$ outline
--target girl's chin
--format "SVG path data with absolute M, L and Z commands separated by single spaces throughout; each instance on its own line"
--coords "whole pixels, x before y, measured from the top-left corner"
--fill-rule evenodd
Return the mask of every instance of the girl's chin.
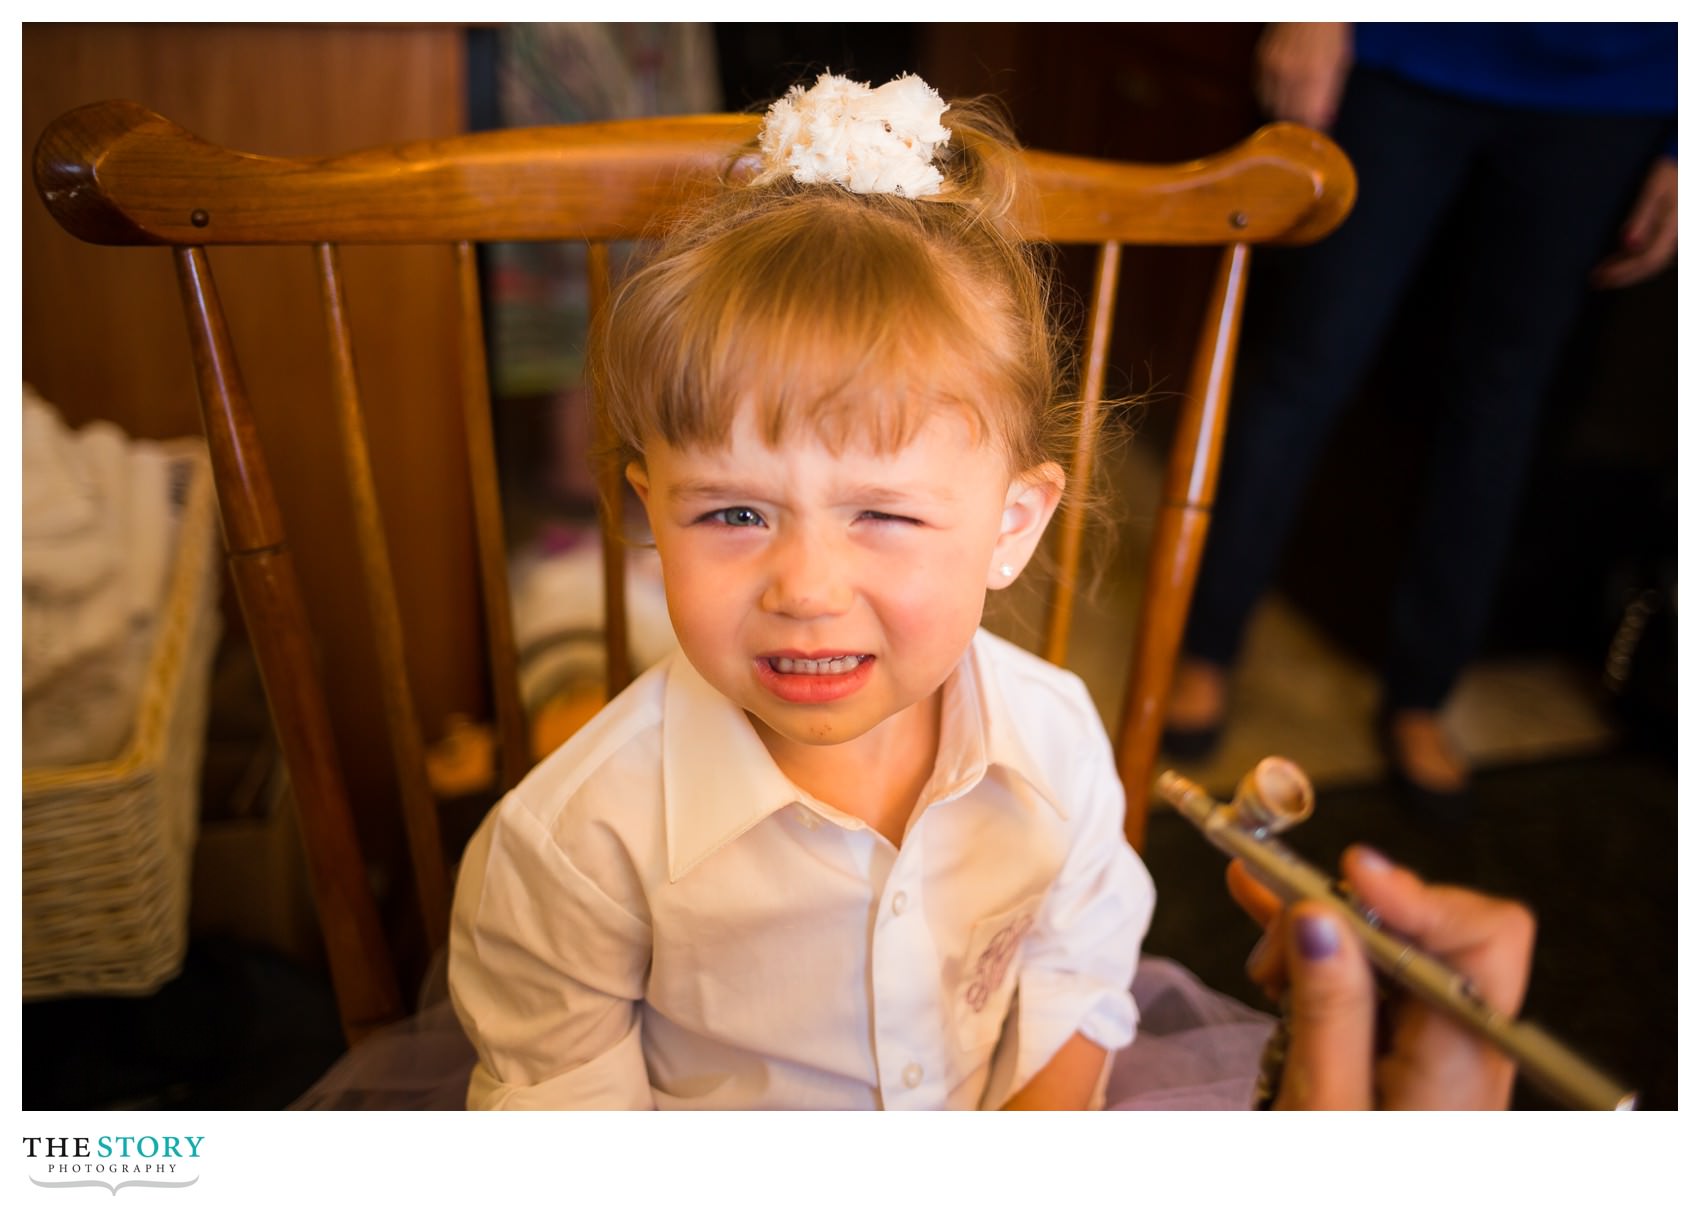
M 830 718 L 824 713 L 815 713 L 799 718 L 796 714 L 773 709 L 770 703 L 767 709 L 746 708 L 746 713 L 764 744 L 777 758 L 786 748 L 820 749 L 845 744 L 859 739 L 873 729 L 842 718 Z

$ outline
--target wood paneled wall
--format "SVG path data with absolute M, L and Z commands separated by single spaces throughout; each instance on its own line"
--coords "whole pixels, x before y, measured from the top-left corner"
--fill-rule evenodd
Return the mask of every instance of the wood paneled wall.
M 1248 135 L 1263 121 L 1252 92 L 1252 50 L 1261 26 L 1248 23 L 1036 23 L 936 23 L 923 26 L 918 55 L 921 74 L 947 97 L 995 94 L 1008 110 L 1021 139 L 1030 146 L 1077 154 L 1146 162 L 1178 162 L 1220 151 Z M 1215 275 L 1216 251 L 1207 249 L 1130 248 L 1123 261 L 1110 380 L 1111 396 L 1154 394 L 1146 422 L 1165 426 L 1174 396 L 1185 384 L 1201 315 Z M 1090 280 L 1091 257 L 1064 254 L 1061 264 L 1066 279 L 1083 299 Z
M 74 424 L 106 417 L 140 438 L 200 432 L 185 326 L 168 251 L 82 245 L 55 225 L 34 193 L 28 162 L 41 129 L 60 112 L 107 97 L 136 100 L 213 142 L 262 155 L 325 155 L 400 140 L 448 136 L 465 130 L 465 32 L 454 26 L 348 26 L 24 25 L 23 34 L 22 364 L 24 376 Z M 459 378 L 452 255 L 446 247 L 346 249 L 344 263 L 376 479 L 394 559 L 416 695 L 429 736 L 449 712 L 478 710 L 484 696 L 461 426 L 455 411 Z M 329 365 L 310 249 L 215 249 L 212 260 L 284 511 L 335 714 L 339 748 L 370 856 L 379 862 L 397 844 L 381 712 L 328 405 Z

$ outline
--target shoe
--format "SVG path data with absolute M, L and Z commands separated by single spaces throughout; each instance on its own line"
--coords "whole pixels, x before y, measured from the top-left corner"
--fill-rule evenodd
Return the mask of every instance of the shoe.
M 1468 778 L 1458 787 L 1439 787 L 1417 780 L 1405 763 L 1405 754 L 1394 735 L 1394 712 L 1384 708 L 1377 720 L 1377 735 L 1387 766 L 1388 780 L 1393 786 L 1401 805 L 1412 816 L 1424 822 L 1455 827 L 1467 824 L 1473 817 L 1473 796 Z
M 1226 716 L 1226 674 L 1222 667 L 1200 659 L 1183 657 L 1176 669 L 1168 702 L 1169 714 L 1173 714 L 1177 704 L 1197 714 L 1200 701 L 1206 705 L 1205 716 L 1211 717 L 1210 707 L 1214 708 L 1213 717 L 1185 725 L 1167 724 L 1160 735 L 1159 750 L 1165 755 L 1183 761 L 1196 762 L 1208 758 L 1220 744 Z

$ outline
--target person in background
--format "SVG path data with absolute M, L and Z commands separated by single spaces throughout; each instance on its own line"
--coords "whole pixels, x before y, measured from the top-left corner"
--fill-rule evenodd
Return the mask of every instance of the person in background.
M 1479 644 L 1515 518 L 1543 394 L 1588 287 L 1619 287 L 1646 280 L 1673 261 L 1677 236 L 1675 24 L 1393 24 L 1299 23 L 1268 26 L 1257 47 L 1257 95 L 1272 115 L 1328 130 L 1351 158 L 1360 178 L 1357 206 L 1338 232 L 1315 246 L 1271 255 L 1251 293 L 1217 503 L 1169 704 L 1165 748 L 1176 757 L 1201 757 L 1214 746 L 1229 707 L 1230 680 L 1247 618 L 1271 577 L 1294 513 L 1334 423 L 1366 375 L 1420 269 L 1449 248 L 1463 269 L 1447 286 L 1450 314 L 1434 345 L 1434 444 L 1392 605 L 1380 732 L 1394 780 L 1420 810 L 1456 817 L 1467 807 L 1468 761 L 1442 727 L 1441 708 Z

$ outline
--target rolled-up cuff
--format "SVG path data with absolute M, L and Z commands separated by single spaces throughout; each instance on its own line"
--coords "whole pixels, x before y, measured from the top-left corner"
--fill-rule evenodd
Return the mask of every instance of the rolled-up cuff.
M 982 1105 L 989 1108 L 1001 1107 L 1024 1088 L 1049 1062 L 1076 1032 L 1105 1050 L 1108 1058 L 1134 1039 L 1139 1015 L 1130 990 L 1095 982 L 1076 974 L 1029 970 L 1022 973 L 1016 999 Z M 1097 1094 L 1100 1099 L 1105 1082 L 1101 1075 Z
M 631 1027 L 614 1047 L 582 1065 L 533 1085 L 502 1084 L 481 1060 L 474 1068 L 466 1096 L 469 1110 L 557 1110 L 564 1109 L 643 1110 L 655 1109 L 641 1045 L 640 1019 L 635 1015 Z

